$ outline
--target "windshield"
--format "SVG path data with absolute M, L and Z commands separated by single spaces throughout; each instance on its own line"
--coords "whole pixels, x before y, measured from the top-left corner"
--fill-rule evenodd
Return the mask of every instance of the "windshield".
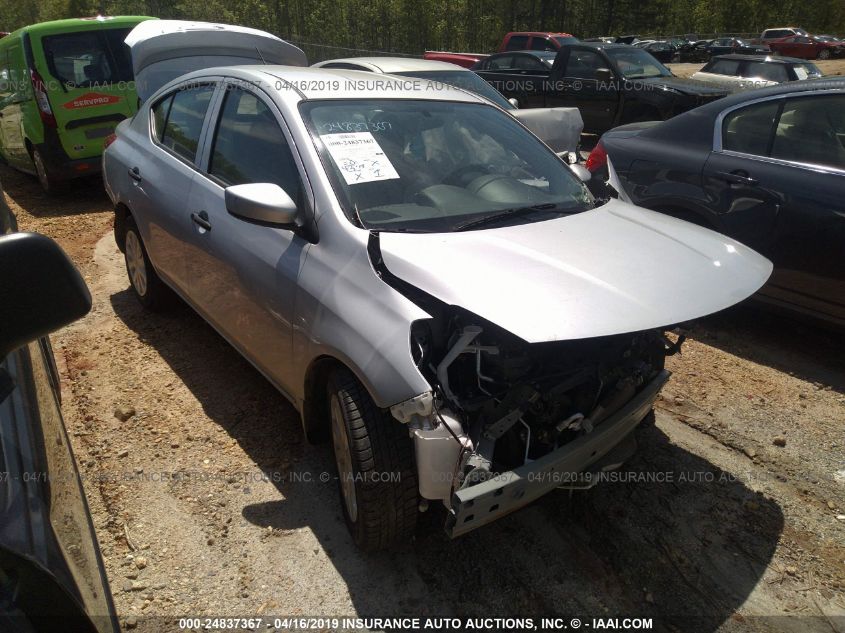
M 752 45 L 748 42 L 738 37 L 735 41 L 737 46 L 748 47 Z
M 345 101 L 306 101 L 299 107 L 347 217 L 369 230 L 442 232 L 458 230 L 485 217 L 499 216 L 511 223 L 547 219 L 592 208 L 592 197 L 565 164 L 509 115 L 489 105 L 440 101 L 406 100 L 353 100 Z
M 85 31 L 46 36 L 41 40 L 49 71 L 54 78 L 66 84 L 83 87 L 92 87 L 97 85 L 131 81 L 133 77 L 131 61 L 128 48 L 124 42 L 131 28 L 112 29 Z
M 414 77 L 459 87 L 479 95 L 494 103 L 505 110 L 514 110 L 515 108 L 503 95 L 477 74 L 468 70 L 441 70 L 439 71 L 413 71 L 394 73 L 395 75 Z
M 650 54 L 642 49 L 634 47 L 626 48 L 608 48 L 604 51 L 616 64 L 619 70 L 626 79 L 631 79 L 672 76 L 671 72 Z
M 576 43 L 580 40 L 573 36 L 555 36 L 553 39 L 560 45 L 564 45 Z

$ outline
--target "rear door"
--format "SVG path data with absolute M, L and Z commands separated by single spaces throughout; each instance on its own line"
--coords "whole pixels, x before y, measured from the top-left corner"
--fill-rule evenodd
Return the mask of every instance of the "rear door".
M 283 188 L 302 209 L 306 199 L 302 169 L 288 132 L 275 105 L 263 92 L 233 85 L 227 89 L 212 131 L 204 163 L 204 174 L 197 176 L 182 215 L 191 225 L 191 256 L 188 266 L 191 299 L 205 317 L 282 389 L 291 392 L 293 385 L 290 359 L 297 280 L 309 243 L 291 230 L 261 225 L 229 215 L 225 202 L 225 191 L 228 186 L 252 183 L 274 183 Z
M 169 93 L 156 101 L 149 110 L 150 136 L 141 145 L 138 151 L 129 155 L 127 167 L 134 189 L 131 196 L 134 213 L 151 259 L 159 274 L 184 293 L 188 292 L 187 261 L 196 254 L 190 251 L 192 224 L 186 209 L 200 154 L 205 123 L 215 94 L 216 82 L 210 81 L 200 83 L 192 82 Z
M 845 94 L 817 94 L 809 97 L 773 98 L 730 111 L 721 123 L 720 138 L 704 169 L 703 182 L 718 211 L 723 232 L 744 242 L 772 260 L 776 268 L 763 293 L 791 305 L 845 319 L 845 260 L 842 255 L 845 244 L 845 173 Z

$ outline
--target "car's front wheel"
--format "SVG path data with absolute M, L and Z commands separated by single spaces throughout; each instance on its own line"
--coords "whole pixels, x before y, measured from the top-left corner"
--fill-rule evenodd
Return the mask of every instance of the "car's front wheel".
M 136 297 L 144 307 L 153 310 L 159 309 L 165 305 L 170 297 L 170 291 L 158 276 L 151 263 L 136 224 L 130 216 L 126 219 L 124 252 L 126 268 L 131 287 Z
M 418 487 L 413 454 L 413 446 L 406 427 L 397 422 L 389 413 L 377 407 L 365 389 L 352 373 L 340 368 L 332 374 L 328 382 L 327 395 L 332 437 L 339 487 L 345 520 L 356 545 L 370 551 L 385 549 L 411 539 L 414 533 L 418 510 Z

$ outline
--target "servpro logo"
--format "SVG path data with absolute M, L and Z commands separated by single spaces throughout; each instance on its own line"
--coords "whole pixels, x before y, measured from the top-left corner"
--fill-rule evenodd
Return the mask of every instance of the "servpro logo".
M 68 102 L 67 102 L 62 106 L 66 109 L 76 109 L 114 104 L 120 101 L 120 97 L 109 95 L 94 93 L 87 93 Z

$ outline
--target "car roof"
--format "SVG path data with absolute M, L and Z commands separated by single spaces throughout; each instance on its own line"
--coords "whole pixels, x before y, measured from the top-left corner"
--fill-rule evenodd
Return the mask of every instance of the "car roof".
M 327 60 L 311 65 L 316 68 L 321 68 L 333 63 L 356 64 L 368 68 L 373 71 L 385 73 L 413 72 L 418 71 L 459 71 L 472 72 L 467 69 L 452 63 L 435 60 L 405 57 L 355 57 Z
M 528 31 L 520 31 L 516 32 L 513 32 L 509 35 L 516 36 L 533 36 L 544 37 L 548 36 L 552 37 L 556 36 L 575 37 L 569 33 L 561 32 L 550 32 Z
M 97 29 L 115 28 L 133 26 L 142 21 L 158 19 L 150 16 L 98 16 L 90 18 L 74 18 L 44 22 L 26 26 L 17 30 L 15 34 L 23 32 L 38 36 L 59 33 L 65 30 L 78 31 L 86 28 Z
M 486 59 L 508 55 L 519 54 L 524 54 L 534 56 L 540 58 L 553 58 L 557 55 L 557 51 L 523 50 L 513 50 L 511 51 L 505 51 L 489 55 Z
M 249 65 L 245 66 L 227 66 L 204 69 L 185 74 L 164 86 L 163 91 L 170 90 L 176 84 L 205 77 L 223 76 L 241 79 L 285 93 L 295 92 L 300 100 L 335 99 L 418 99 L 489 104 L 487 100 L 469 91 L 450 85 L 439 83 L 411 81 L 406 77 L 387 75 L 375 79 L 372 72 L 354 70 L 272 65 Z
M 753 61 L 758 62 L 762 61 L 767 63 L 780 64 L 785 64 L 798 63 L 805 64 L 812 61 L 798 58 L 778 56 L 769 56 L 734 54 L 726 54 L 724 55 L 713 56 L 712 60 L 722 60 Z

